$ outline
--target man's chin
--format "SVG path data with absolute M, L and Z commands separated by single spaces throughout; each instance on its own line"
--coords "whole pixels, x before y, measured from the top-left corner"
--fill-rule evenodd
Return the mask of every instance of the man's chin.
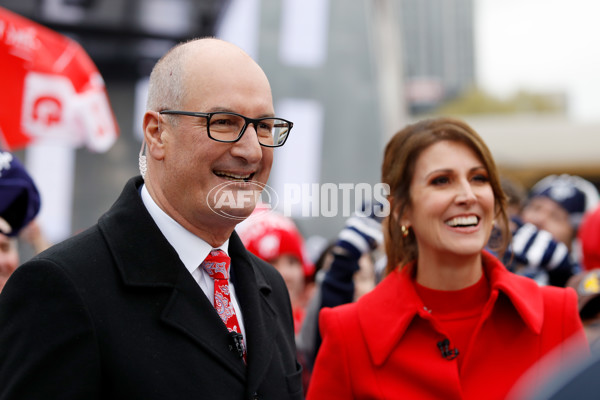
M 233 219 L 239 222 L 250 216 L 254 210 L 261 197 L 261 193 L 264 186 L 254 182 L 247 183 L 241 182 L 228 182 L 214 187 L 208 194 L 206 200 L 210 208 L 214 213 L 223 217 Z
M 218 209 L 213 209 L 213 213 L 214 212 L 224 218 L 233 220 L 239 222 L 243 221 L 251 215 L 255 208 L 256 204 L 251 205 L 245 205 L 245 207 L 241 208 L 222 207 Z

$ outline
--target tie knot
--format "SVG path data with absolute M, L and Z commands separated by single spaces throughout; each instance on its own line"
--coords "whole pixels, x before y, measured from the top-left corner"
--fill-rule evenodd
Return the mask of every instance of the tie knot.
M 229 279 L 229 274 L 230 258 L 224 251 L 220 250 L 211 250 L 209 254 L 202 263 L 201 266 L 210 276 L 213 279 Z

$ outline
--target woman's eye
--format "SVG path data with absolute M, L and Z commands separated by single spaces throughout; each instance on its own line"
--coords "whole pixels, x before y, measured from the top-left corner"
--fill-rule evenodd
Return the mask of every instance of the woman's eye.
M 442 177 L 437 177 L 433 179 L 432 178 L 431 184 L 434 185 L 440 185 L 445 184 L 449 182 L 449 178 L 444 176 L 440 176 Z
M 489 180 L 488 176 L 481 174 L 477 174 L 479 175 L 475 175 L 473 178 L 474 181 L 483 182 L 489 182 Z

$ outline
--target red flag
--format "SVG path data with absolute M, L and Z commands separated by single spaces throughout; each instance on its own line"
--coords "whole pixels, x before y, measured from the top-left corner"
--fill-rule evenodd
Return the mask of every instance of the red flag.
M 9 150 L 20 149 L 36 141 L 58 141 L 76 146 L 86 145 L 91 151 L 102 152 L 110 148 L 118 136 L 118 127 L 110 105 L 103 80 L 92 60 L 81 46 L 75 41 L 19 15 L 0 7 L 0 145 Z

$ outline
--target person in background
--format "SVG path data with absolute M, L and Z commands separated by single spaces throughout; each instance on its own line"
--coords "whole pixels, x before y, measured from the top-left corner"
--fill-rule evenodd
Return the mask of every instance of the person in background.
M 568 279 L 580 270 L 580 253 L 576 237 L 583 215 L 598 204 L 598 191 L 592 183 L 578 176 L 564 175 L 550 175 L 537 182 L 531 189 L 520 214 L 511 219 L 516 228 L 513 233 L 513 239 L 504 261 L 511 270 L 519 274 L 533 278 L 541 285 L 565 286 Z
M 583 324 L 590 347 L 596 353 L 600 348 L 600 267 L 595 269 L 587 270 L 580 272 L 569 279 L 566 286 L 573 288 L 576 292 L 578 296 L 578 300 L 579 314 Z
M 578 240 L 581 250 L 581 266 L 584 271 L 587 270 L 600 269 L 600 204 L 596 208 L 584 215 L 583 219 L 577 234 Z
M 332 255 L 331 264 L 327 270 L 320 288 L 321 307 L 333 307 L 355 301 L 374 288 L 378 280 L 375 266 L 377 253 L 383 244 L 383 234 L 381 226 L 382 214 L 386 212 L 385 206 L 379 203 L 375 204 L 368 203 L 346 220 L 345 226 L 340 232 L 333 247 L 329 250 Z
M 512 239 L 503 258 L 503 262 L 509 270 L 518 274 L 532 278 L 541 285 L 550 284 L 557 286 L 564 286 L 567 279 L 575 273 L 577 266 L 573 261 L 568 249 L 565 244 L 554 239 L 550 233 L 540 229 L 531 223 L 524 224 L 520 216 L 527 197 L 527 191 L 517 181 L 501 176 L 501 185 L 507 197 L 507 212 Z M 491 239 L 493 241 L 496 234 L 501 231 L 494 229 Z
M 292 310 L 285 282 L 274 268 L 246 250 L 234 229 L 238 222 L 248 217 L 256 206 L 253 200 L 234 205 L 222 199 L 242 198 L 248 187 L 263 187 L 270 174 L 275 148 L 284 144 L 294 124 L 275 115 L 270 84 L 261 67 L 236 45 L 214 38 L 201 38 L 176 45 L 157 62 L 150 75 L 146 110 L 142 123 L 146 152 L 139 154 L 141 176 L 131 178 L 112 207 L 91 228 L 46 250 L 16 269 L 0 296 L 0 398 L 4 400 L 60 399 L 65 400 L 134 399 L 153 400 L 176 399 L 303 399 L 301 372 L 296 356 Z
M 381 216 L 384 211 L 382 203 L 374 206 L 367 202 L 360 209 L 347 219 L 344 226 L 333 243 L 325 249 L 319 258 L 318 264 L 319 276 L 314 294 L 307 308 L 305 320 L 297 337 L 297 348 L 305 363 L 305 392 L 308 389 L 315 359 L 321 343 L 318 321 L 319 311 L 325 307 L 333 307 L 355 301 L 373 289 L 378 282 L 376 263 L 379 258 L 384 235 L 381 230 Z
M 500 256 L 510 240 L 505 199 L 492 155 L 480 136 L 463 121 L 441 117 L 410 124 L 393 136 L 386 146 L 382 168 L 382 181 L 390 187 L 390 214 L 383 222 L 384 244 L 387 257 L 386 277 L 371 291 L 355 302 L 321 310 L 319 321 L 322 340 L 306 399 L 391 398 L 424 399 L 503 399 L 520 376 L 548 353 L 559 348 L 567 341 L 575 345 L 568 348 L 581 357 L 589 355 L 589 350 L 577 309 L 577 298 L 573 290 L 548 286 L 540 287 L 532 280 L 509 272 L 499 259 L 485 250 L 496 219 L 501 219 L 502 233 L 494 247 Z
M 600 391 L 600 382 L 598 378 L 600 371 L 600 205 L 584 216 L 578 232 L 578 239 L 581 246 L 581 265 L 583 270 L 569 279 L 566 286 L 575 289 L 578 295 L 579 314 L 583 324 L 592 353 L 592 358 L 584 360 L 566 373 L 559 374 L 553 377 L 533 396 L 526 393 L 518 399 L 535 400 L 596 400 Z
M 293 220 L 277 212 L 257 206 L 252 215 L 236 227 L 237 232 L 248 251 L 274 266 L 281 274 L 287 286 L 291 301 L 294 318 L 295 333 L 298 334 L 304 318 L 307 301 L 311 298 L 314 285 L 314 266 L 307 257 L 303 238 L 301 234 Z
M 315 288 L 315 267 L 308 259 L 304 240 L 294 221 L 278 212 L 258 205 L 250 217 L 237 226 L 236 230 L 247 249 L 258 257 L 274 266 L 281 274 L 288 289 L 293 313 L 298 362 L 302 365 L 302 373 L 303 389 L 305 392 L 310 376 L 310 366 L 304 353 L 299 350 L 299 335 L 306 313 L 306 308 Z
M 17 240 L 2 233 L 0 233 L 0 292 L 1 292 L 8 279 L 17 268 L 19 265 L 20 259 L 18 249 L 18 244 Z
M 581 263 L 582 271 L 571 277 L 566 285 L 573 288 L 577 292 L 579 300 L 579 313 L 586 332 L 586 335 L 593 351 L 597 353 L 600 348 L 600 206 L 597 206 L 595 209 L 585 214 L 577 234 L 581 250 Z
M 27 225 L 31 223 L 38 213 L 41 205 L 39 192 L 33 180 L 17 157 L 10 152 L 0 150 L 0 293 L 8 279 L 20 264 L 17 237 Z
M 555 239 L 564 243 L 572 250 L 572 246 L 584 214 L 596 208 L 599 201 L 599 194 L 597 188 L 590 182 L 578 176 L 563 174 L 561 175 L 550 175 L 537 182 L 530 190 L 528 200 L 523 208 L 521 216 L 524 222 L 533 223 L 541 229 L 545 229 L 552 234 Z
M 37 218 L 33 220 L 22 229 L 19 235 L 19 239 L 24 242 L 30 246 L 32 250 L 34 255 L 39 253 L 47 249 L 52 245 L 43 233 L 42 228 Z

